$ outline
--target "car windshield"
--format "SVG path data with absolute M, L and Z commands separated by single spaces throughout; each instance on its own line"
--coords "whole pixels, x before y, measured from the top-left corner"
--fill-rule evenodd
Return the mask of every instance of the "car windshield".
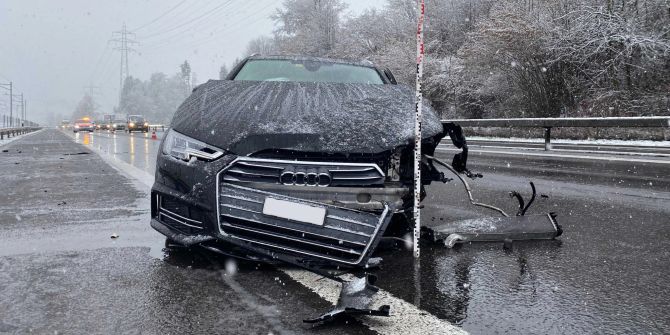
M 260 81 L 279 81 L 312 82 L 348 83 L 371 84 L 385 84 L 379 74 L 374 68 L 347 64 L 332 63 L 316 61 L 302 61 L 264 59 L 260 60 L 248 60 L 233 80 Z
M 129 116 L 129 121 L 132 122 L 144 122 L 144 118 L 142 117 L 135 116 L 131 116 L 130 118 Z

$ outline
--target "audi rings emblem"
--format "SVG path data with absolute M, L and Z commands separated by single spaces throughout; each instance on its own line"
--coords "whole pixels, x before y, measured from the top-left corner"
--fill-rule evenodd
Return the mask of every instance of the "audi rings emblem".
M 328 187 L 331 183 L 331 177 L 329 173 L 325 172 L 307 171 L 309 172 L 297 171 L 284 171 L 280 176 L 280 183 L 287 185 L 313 186 Z

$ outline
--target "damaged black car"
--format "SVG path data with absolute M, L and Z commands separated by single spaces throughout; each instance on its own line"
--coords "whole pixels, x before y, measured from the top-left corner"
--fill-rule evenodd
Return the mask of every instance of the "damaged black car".
M 254 56 L 246 59 L 232 71 L 227 80 L 212 80 L 196 88 L 174 115 L 171 128 L 162 142 L 152 194 L 152 226 L 167 237 L 169 242 L 184 245 L 200 244 L 227 254 L 271 260 L 282 259 L 311 265 L 364 266 L 385 232 L 399 234 L 407 229 L 406 213 L 412 207 L 414 92 L 406 86 L 397 85 L 391 72 L 365 62 L 357 63 L 322 58 Z M 433 110 L 426 105 L 423 115 L 424 150 L 430 155 L 444 135 L 443 127 Z
M 391 72 L 368 63 L 308 57 L 252 56 L 240 63 L 225 80 L 212 80 L 196 88 L 176 112 L 159 151 L 155 181 L 152 191 L 152 227 L 167 237 L 167 243 L 182 246 L 198 245 L 225 255 L 266 262 L 286 262 L 308 268 L 331 267 L 369 267 L 373 261 L 370 256 L 384 236 L 399 237 L 410 232 L 414 177 L 413 160 L 415 91 L 396 82 Z M 450 164 L 442 164 L 454 173 L 477 177 L 466 169 L 467 147 L 459 126 L 442 123 L 432 108 L 424 103 L 422 126 L 422 184 L 449 180 L 434 167 L 434 152 L 441 139 L 448 135 L 457 147 L 464 149 Z M 466 234 L 455 234 L 449 244 L 469 238 Z M 467 183 L 461 178 L 474 205 Z

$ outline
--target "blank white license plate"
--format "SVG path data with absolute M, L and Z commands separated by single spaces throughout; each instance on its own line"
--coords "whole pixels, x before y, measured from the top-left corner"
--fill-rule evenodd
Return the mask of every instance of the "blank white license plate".
M 267 197 L 264 202 L 263 214 L 280 218 L 322 226 L 323 225 L 326 213 L 326 208 L 313 206 Z

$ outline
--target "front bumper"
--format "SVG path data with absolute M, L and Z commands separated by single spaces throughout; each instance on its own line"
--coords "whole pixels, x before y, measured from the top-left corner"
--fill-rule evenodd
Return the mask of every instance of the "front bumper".
M 266 259 L 281 259 L 304 264 L 322 264 L 328 266 L 361 267 L 365 265 L 402 202 L 400 198 L 407 190 L 376 188 L 367 189 L 376 193 L 371 201 L 364 204 L 356 204 L 356 196 L 363 189 L 338 187 L 342 191 L 349 189 L 349 193 L 341 192 L 339 201 L 327 201 L 337 194 L 327 187 L 294 187 L 290 189 L 284 185 L 260 186 L 260 183 L 244 184 L 229 183 L 220 178 L 220 173 L 232 159 L 227 156 L 213 162 L 197 161 L 188 165 L 159 153 L 155 183 L 152 189 L 152 227 L 173 241 L 189 246 L 199 244 L 207 246 L 211 243 L 223 242 L 247 251 L 251 258 Z M 319 225 L 264 214 L 263 210 L 266 197 L 326 209 L 323 224 Z
M 262 248 L 272 252 L 285 253 L 302 258 L 353 266 L 364 265 L 367 258 L 378 242 L 381 235 L 390 221 L 393 212 L 386 204 L 380 214 L 355 210 L 262 191 L 232 184 L 222 183 L 219 190 L 218 225 L 220 236 L 241 241 L 257 248 Z M 316 224 L 265 214 L 265 199 L 274 199 L 290 203 L 326 209 L 322 224 Z

